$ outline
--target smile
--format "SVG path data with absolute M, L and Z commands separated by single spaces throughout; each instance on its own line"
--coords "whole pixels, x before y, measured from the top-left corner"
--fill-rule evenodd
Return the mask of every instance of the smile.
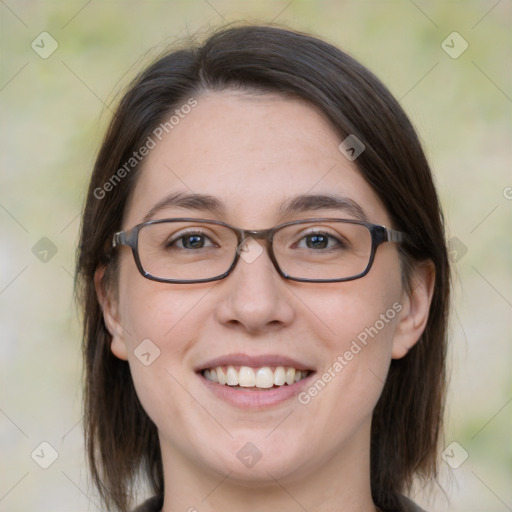
M 209 381 L 239 389 L 270 389 L 287 385 L 289 386 L 306 378 L 312 372 L 309 370 L 301 370 L 290 367 L 279 366 L 275 367 L 266 366 L 256 367 L 227 365 L 229 366 L 219 366 L 203 370 L 202 375 Z

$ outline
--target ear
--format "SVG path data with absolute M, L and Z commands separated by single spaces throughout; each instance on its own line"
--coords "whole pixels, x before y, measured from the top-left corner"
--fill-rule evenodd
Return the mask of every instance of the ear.
M 124 330 L 119 319 L 119 314 L 118 301 L 112 297 L 112 291 L 106 289 L 104 279 L 106 267 L 101 267 L 96 270 L 94 277 L 95 290 L 101 307 L 103 312 L 104 321 L 107 328 L 112 337 L 111 350 L 114 355 L 123 360 L 128 360 L 127 354 L 128 352 L 124 335 Z
M 429 311 L 434 289 L 435 279 L 435 266 L 431 260 L 427 260 L 416 265 L 412 272 L 411 279 L 411 290 L 404 290 L 401 303 L 403 305 L 396 328 L 393 344 L 392 355 L 393 359 L 399 359 L 405 356 L 408 352 L 418 341 L 423 333 L 428 321 Z

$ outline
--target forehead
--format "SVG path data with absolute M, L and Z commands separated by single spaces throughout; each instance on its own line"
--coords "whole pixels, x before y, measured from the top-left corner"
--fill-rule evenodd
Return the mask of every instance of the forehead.
M 170 194 L 199 194 L 212 196 L 218 199 L 224 207 L 221 220 L 250 228 L 266 227 L 283 219 L 278 218 L 283 211 L 283 202 L 301 195 L 334 194 L 349 198 L 360 205 L 370 221 L 386 221 L 386 213 L 377 196 L 363 178 L 354 163 L 346 159 L 338 149 L 341 139 L 327 120 L 306 102 L 274 95 L 226 91 L 199 95 L 196 99 L 197 105 L 186 114 L 182 114 L 160 141 L 154 137 L 156 144 L 143 161 L 143 166 L 125 216 L 125 227 L 141 222 L 155 205 Z M 167 207 L 159 217 L 183 214 L 185 209 Z

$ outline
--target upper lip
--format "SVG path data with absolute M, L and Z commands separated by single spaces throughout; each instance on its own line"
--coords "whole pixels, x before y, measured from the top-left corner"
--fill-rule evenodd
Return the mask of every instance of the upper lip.
M 275 366 L 292 367 L 298 370 L 313 370 L 310 365 L 287 356 L 276 354 L 271 354 L 251 355 L 240 353 L 235 353 L 231 354 L 228 354 L 209 360 L 197 366 L 195 371 L 200 371 L 221 366 L 226 366 L 230 365 L 235 366 L 261 367 L 266 366 Z

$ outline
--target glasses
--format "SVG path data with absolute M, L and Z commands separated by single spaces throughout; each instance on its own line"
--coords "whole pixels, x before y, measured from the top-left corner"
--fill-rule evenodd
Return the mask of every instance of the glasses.
M 402 242 L 405 238 L 404 233 L 383 226 L 355 220 L 324 218 L 318 218 L 288 222 L 266 230 L 244 230 L 219 221 L 190 218 L 174 218 L 144 222 L 129 230 L 115 233 L 112 242 L 113 247 L 124 245 L 130 246 L 138 269 L 144 277 L 155 281 L 180 284 L 209 282 L 224 279 L 233 271 L 240 257 L 250 263 L 264 250 L 254 240 L 265 240 L 268 244 L 268 255 L 279 274 L 286 279 L 303 282 L 321 283 L 350 281 L 365 276 L 371 268 L 378 246 L 385 242 Z

